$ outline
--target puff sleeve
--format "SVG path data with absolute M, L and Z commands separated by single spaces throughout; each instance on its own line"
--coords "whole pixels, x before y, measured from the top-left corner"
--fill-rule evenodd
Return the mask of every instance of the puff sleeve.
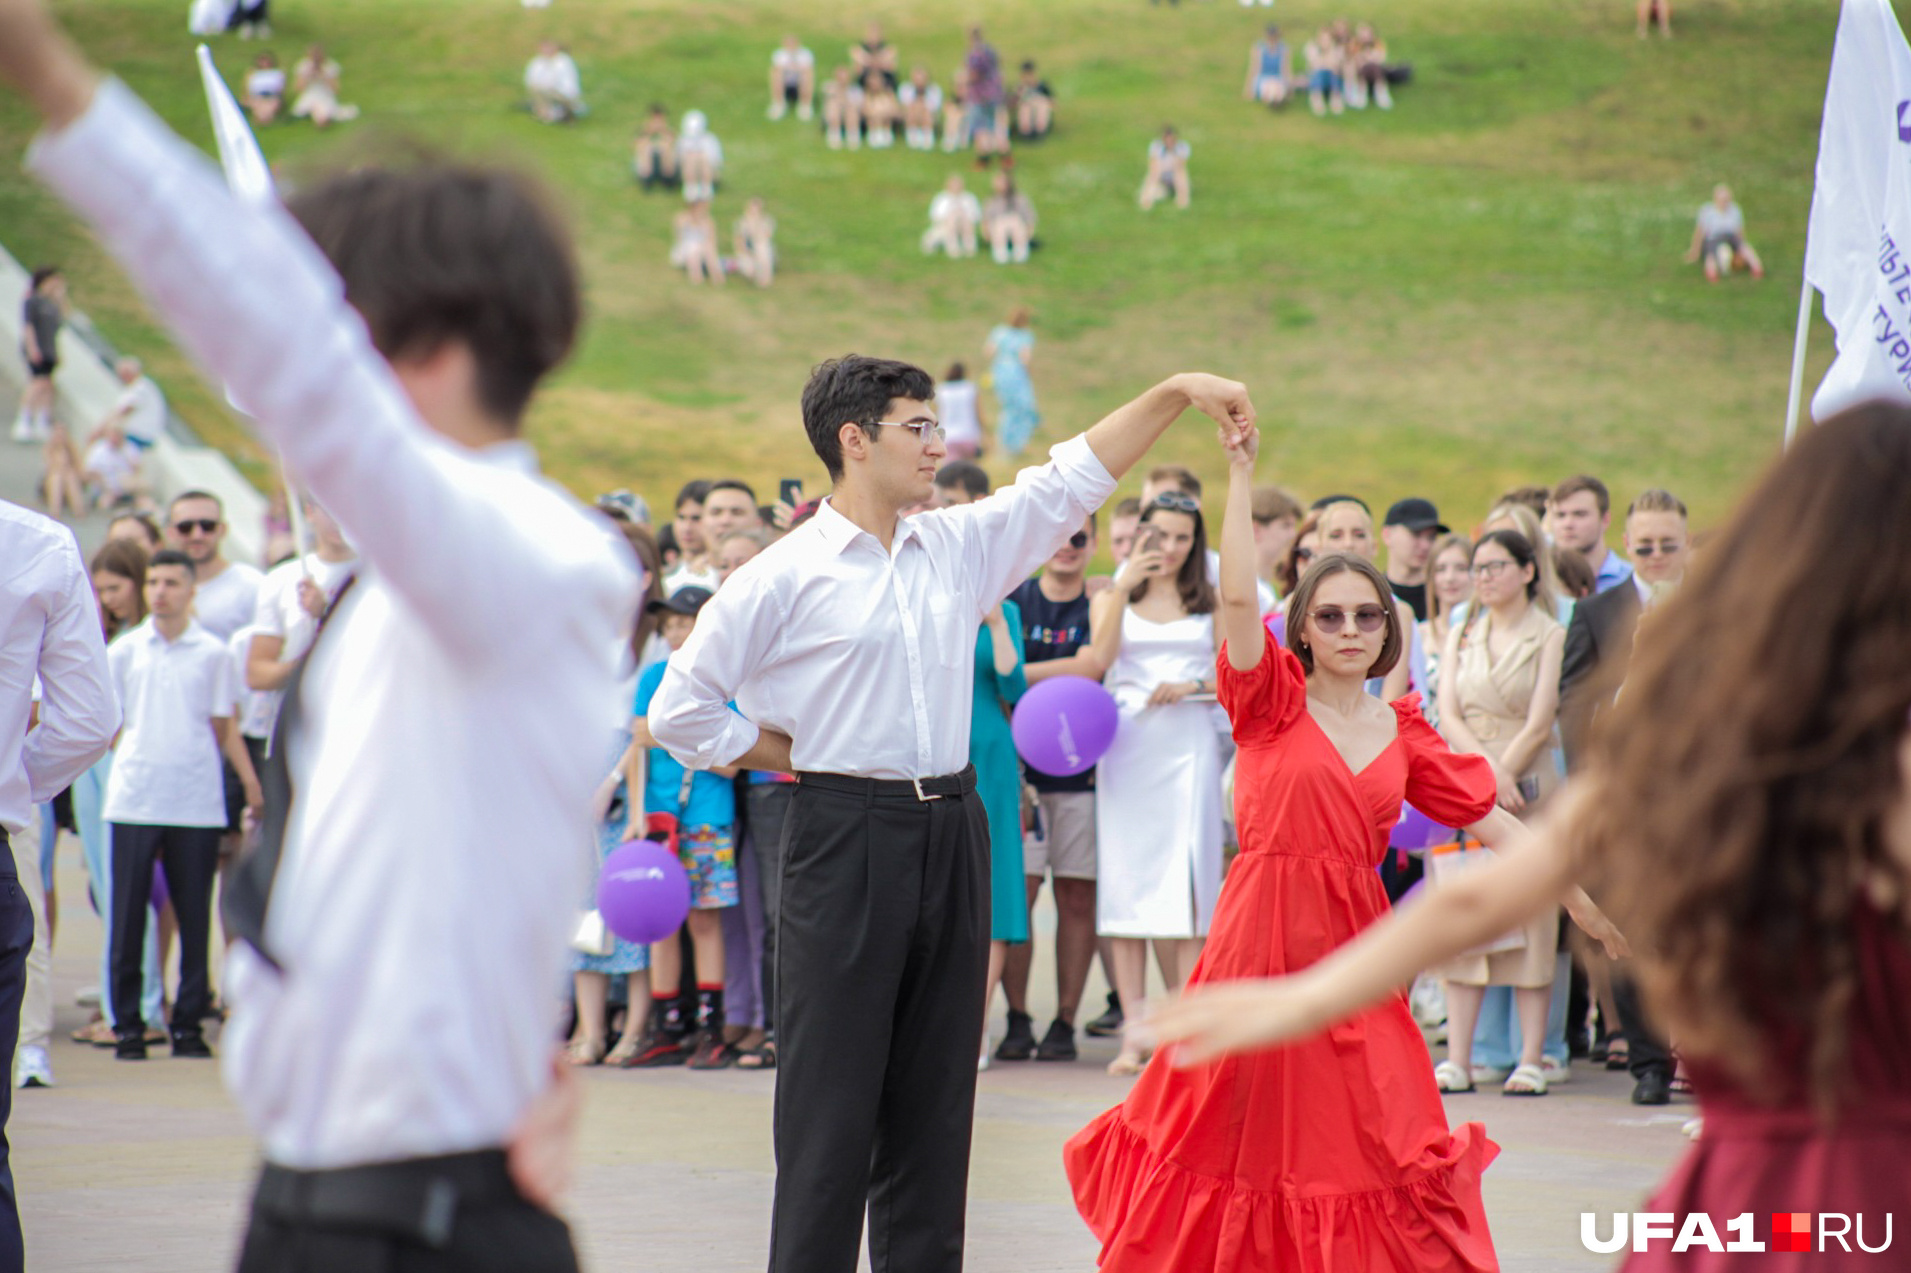
M 1217 696 L 1230 718 L 1233 737 L 1240 747 L 1269 743 L 1293 726 L 1306 709 L 1306 673 L 1296 657 L 1269 638 L 1264 647 L 1263 657 L 1251 671 L 1238 671 L 1229 663 L 1225 643 L 1217 658 Z
M 1455 753 L 1420 713 L 1420 695 L 1413 694 L 1394 702 L 1399 731 L 1408 757 L 1407 801 L 1429 818 L 1445 826 L 1464 827 L 1483 819 L 1495 806 L 1497 791 L 1490 764 L 1485 756 Z

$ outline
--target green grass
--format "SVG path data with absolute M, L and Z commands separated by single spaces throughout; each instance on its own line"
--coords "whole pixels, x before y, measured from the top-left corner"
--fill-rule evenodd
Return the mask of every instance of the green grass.
M 1645 484 L 1668 485 L 1713 519 L 1778 445 L 1820 104 L 1837 10 L 1823 0 L 1680 0 L 1674 41 L 1636 41 L 1624 0 L 1372 0 L 1360 7 L 1416 72 L 1394 110 L 1316 121 L 1302 105 L 1277 116 L 1240 100 L 1247 48 L 1269 11 L 1217 0 L 1153 7 L 1136 0 L 874 0 L 851 17 L 819 0 L 567 0 L 528 14 L 513 0 L 336 0 L 285 6 L 273 46 L 285 62 L 316 38 L 339 58 L 362 121 L 327 134 L 283 124 L 261 138 L 269 158 L 297 174 L 351 156 L 376 135 L 401 135 L 538 170 L 562 193 L 578 228 L 591 317 L 581 349 L 540 400 L 531 426 L 549 469 L 584 494 L 626 484 L 664 498 L 689 476 L 742 475 L 767 493 L 781 475 L 821 477 L 802 437 L 795 403 L 809 365 L 850 349 L 915 359 L 938 371 L 956 356 L 977 364 L 984 333 L 1016 303 L 1035 309 L 1044 442 L 1065 437 L 1171 370 L 1201 367 L 1248 381 L 1265 423 L 1263 473 L 1310 493 L 1353 488 L 1380 504 L 1409 492 L 1436 496 L 1455 524 L 1471 523 L 1505 486 L 1599 471 L 1622 499 Z M 983 20 L 1006 63 L 1035 55 L 1060 98 L 1058 135 L 1018 153 L 1018 178 L 1041 210 L 1043 249 L 1022 269 L 922 258 L 914 248 L 930 194 L 956 165 L 943 154 L 828 152 L 814 127 L 763 119 L 768 53 L 786 29 L 800 32 L 826 72 L 859 33 L 864 13 L 883 18 L 906 66 L 923 61 L 946 83 L 970 20 Z M 778 220 L 783 271 L 774 290 L 691 288 L 664 265 L 675 199 L 637 194 L 627 175 L 628 136 L 649 101 L 706 110 L 728 153 L 718 213 L 726 234 L 745 197 L 763 194 Z M 120 346 L 146 353 L 188 419 L 262 476 L 260 453 L 171 350 L 117 273 L 49 197 L 12 172 L 0 180 L 0 238 L 24 259 L 66 262 L 78 301 Z M 82 42 L 196 143 L 212 144 L 179 0 L 73 0 L 58 7 Z M 1721 178 L 1735 187 L 1772 278 L 1710 287 L 1681 261 L 1694 211 Z M 571 44 L 594 112 L 572 129 L 546 129 L 512 108 L 523 63 L 545 32 Z M 1171 120 L 1193 144 L 1194 208 L 1134 206 L 1146 140 Z M 1209 430 L 1191 424 L 1166 439 L 1156 454 L 1221 477 Z M 1342 5 L 1284 0 L 1277 12 L 1295 46 Z M 32 121 L 11 101 L 0 105 L 0 147 L 19 153 Z M 214 53 L 233 83 L 257 46 L 223 38 Z M 1831 357 L 1829 328 L 1814 328 L 1813 383 Z

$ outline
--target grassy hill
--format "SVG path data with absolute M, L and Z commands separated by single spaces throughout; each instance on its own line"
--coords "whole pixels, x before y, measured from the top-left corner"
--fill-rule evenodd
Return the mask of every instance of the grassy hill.
M 1822 0 L 1679 0 L 1674 40 L 1637 41 L 1623 0 L 1283 0 L 1275 10 L 1196 0 L 1174 7 L 1122 0 L 873 0 L 853 10 L 815 0 L 562 0 L 540 12 L 503 0 L 282 0 L 272 46 L 288 64 L 313 39 L 339 58 L 362 121 L 325 134 L 283 123 L 261 137 L 267 156 L 293 174 L 343 161 L 391 134 L 538 170 L 564 195 L 580 235 L 591 316 L 583 346 L 537 406 L 532 429 L 549 469 L 582 493 L 629 485 L 662 500 L 689 476 L 741 475 L 770 492 L 779 476 L 822 477 L 801 435 L 795 400 L 811 363 L 850 349 L 916 359 L 938 372 L 954 356 L 979 363 L 982 337 L 1016 303 L 1035 309 L 1043 444 L 1075 431 L 1164 373 L 1195 366 L 1247 380 L 1268 430 L 1262 470 L 1309 493 L 1352 488 L 1381 504 L 1407 492 L 1433 495 L 1458 525 L 1509 484 L 1595 470 L 1624 498 L 1644 484 L 1667 484 L 1712 518 L 1777 447 L 1816 137 L 1837 6 Z M 922 61 L 946 84 L 970 21 L 980 19 L 1007 64 L 1035 56 L 1060 99 L 1056 136 L 1018 151 L 1018 179 L 1040 208 L 1044 246 L 1027 267 L 925 259 L 915 249 L 929 197 L 958 162 L 940 153 L 827 151 L 815 126 L 764 119 L 768 54 L 786 29 L 800 34 L 828 73 L 868 16 L 882 18 L 907 67 Z M 748 195 L 763 194 L 778 220 L 783 271 L 774 290 L 692 288 L 665 265 L 675 196 L 639 194 L 628 176 L 628 138 L 648 102 L 705 110 L 728 152 L 717 212 L 725 233 Z M 0 178 L 0 239 L 25 259 L 65 262 L 76 299 L 121 347 L 145 353 L 190 421 L 263 475 L 259 452 L 170 350 L 128 287 L 61 209 L 14 170 Z M 1247 48 L 1271 13 L 1297 48 L 1316 24 L 1342 14 L 1372 20 L 1416 74 L 1395 108 L 1318 121 L 1301 105 L 1278 115 L 1241 100 Z M 195 141 L 212 146 L 180 0 L 71 0 L 58 6 L 83 43 Z M 1681 261 L 1694 211 L 1719 179 L 1733 184 L 1772 277 L 1711 287 Z M 544 128 L 514 108 L 522 65 L 545 34 L 567 42 L 580 65 L 593 115 L 570 129 Z M 1193 144 L 1194 208 L 1135 208 L 1146 142 L 1167 121 Z M 1187 427 L 1159 450 L 1218 481 L 1222 470 L 1207 429 Z M 0 106 L 0 150 L 20 154 L 31 122 L 11 101 Z M 223 36 L 213 48 L 233 83 L 258 46 Z M 1817 324 L 1811 383 L 1830 359 L 1830 329 Z

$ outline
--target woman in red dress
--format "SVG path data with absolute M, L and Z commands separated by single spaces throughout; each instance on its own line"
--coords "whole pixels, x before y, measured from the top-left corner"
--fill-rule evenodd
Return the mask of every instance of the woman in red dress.
M 1123 1102 L 1071 1140 L 1064 1154 L 1078 1207 L 1103 1244 L 1101 1267 L 1123 1273 L 1281 1269 L 1359 1273 L 1498 1269 L 1480 1195 L 1480 1176 L 1497 1151 L 1476 1122 L 1450 1132 L 1419 1029 L 1399 992 L 1355 1018 L 1294 1046 L 1182 1071 L 1156 1057 Z M 1222 604 L 1228 640 L 1219 662 L 1219 691 L 1239 746 L 1236 783 L 1240 853 L 1222 890 L 1208 945 L 1189 984 L 1281 974 L 1313 964 L 1385 914 L 1389 906 L 1376 870 L 1405 798 L 1438 822 L 1468 827 L 1489 845 L 1521 832 L 1495 804 L 1495 782 L 1483 757 L 1453 755 L 1409 697 L 1388 706 L 1365 694 L 1362 683 L 1391 669 L 1404 643 L 1385 581 L 1365 559 L 1335 554 L 1313 564 L 1287 608 L 1287 651 L 1269 642 L 1257 608 L 1250 509 L 1256 434 L 1232 450 L 1229 497 L 1222 539 Z
M 1305 1035 L 1394 992 L 1402 980 L 1547 906 L 1581 867 L 1608 888 L 1641 955 L 1637 974 L 1651 1012 L 1687 1058 L 1705 1115 L 1701 1136 L 1644 1210 L 1710 1217 L 1718 1238 L 1675 1254 L 1664 1238 L 1629 1256 L 1624 1273 L 1744 1270 L 1772 1273 L 1903 1267 L 1911 1152 L 1911 658 L 1911 408 L 1876 403 L 1851 409 L 1813 429 L 1779 460 L 1671 598 L 1642 622 L 1625 688 L 1592 745 L 1592 763 L 1542 822 L 1530 848 L 1413 903 L 1299 977 L 1210 989 L 1161 1012 L 1154 1027 L 1185 1064 Z M 1775 1241 L 1774 1214 L 1811 1216 L 1809 1250 L 1788 1251 Z M 1749 1212 L 1761 1253 L 1727 1252 L 1727 1222 Z M 1829 1211 L 1853 1218 L 1848 1247 L 1820 1232 L 1816 1217 Z M 1875 1253 L 1893 1219 L 1891 1256 Z

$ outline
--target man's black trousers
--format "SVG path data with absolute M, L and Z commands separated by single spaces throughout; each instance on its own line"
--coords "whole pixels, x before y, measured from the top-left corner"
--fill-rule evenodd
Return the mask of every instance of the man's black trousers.
M 146 1024 L 140 1017 L 145 933 L 155 862 L 162 863 L 178 926 L 180 945 L 180 978 L 171 1025 L 176 1032 L 197 1033 L 210 1008 L 208 968 L 212 900 L 222 827 L 175 827 L 145 824 L 111 823 L 112 885 L 110 944 L 116 1031 L 121 1037 L 142 1037 Z

